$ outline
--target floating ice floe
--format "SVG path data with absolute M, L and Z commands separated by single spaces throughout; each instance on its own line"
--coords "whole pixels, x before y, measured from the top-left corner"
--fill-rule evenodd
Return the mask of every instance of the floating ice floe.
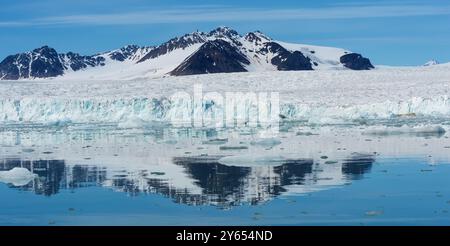
M 0 182 L 14 185 L 15 186 L 22 186 L 26 185 L 32 181 L 36 176 L 37 175 L 32 173 L 28 170 L 29 169 L 16 167 L 8 171 L 0 171 Z

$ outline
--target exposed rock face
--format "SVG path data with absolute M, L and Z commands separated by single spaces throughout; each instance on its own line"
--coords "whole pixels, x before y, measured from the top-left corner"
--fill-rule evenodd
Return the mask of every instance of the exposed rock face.
M 281 59 L 279 64 L 276 66 L 278 66 L 278 70 L 290 71 L 307 70 L 313 70 L 310 58 L 305 57 L 300 51 L 293 51 L 295 52 L 289 54 L 285 59 Z M 275 66 L 274 60 L 273 59 L 272 62 Z
M 128 45 L 118 50 L 111 52 L 109 55 L 111 59 L 119 61 L 124 61 L 127 59 L 131 58 L 140 48 L 139 46 L 135 45 Z
M 24 64 L 27 60 L 29 64 L 29 58 L 23 57 L 21 57 L 17 55 L 13 55 L 6 57 L 0 64 L 0 79 L 11 80 L 15 80 L 19 79 L 22 73 L 27 74 L 28 74 L 28 69 L 26 70 L 20 71 L 19 66 L 19 64 Z
M 271 63 L 276 66 L 278 70 L 284 71 L 307 70 L 313 70 L 310 58 L 306 57 L 299 51 L 290 52 L 276 42 L 270 42 L 265 44 L 265 47 L 260 52 L 267 53 L 272 53 L 276 55 L 271 59 Z
M 77 71 L 88 67 L 103 66 L 104 66 L 105 58 L 100 56 L 82 56 L 76 53 L 70 52 L 66 53 L 68 54 L 61 54 L 60 57 L 63 62 L 65 69 L 67 69 L 70 67 L 73 71 Z
M 364 57 L 360 54 L 354 53 L 349 53 L 351 54 L 347 54 L 340 57 L 340 62 L 346 67 L 353 70 L 369 70 L 374 68 L 369 59 Z
M 259 31 L 254 31 L 256 32 L 250 32 L 245 35 L 244 39 L 256 45 L 260 45 L 271 40 L 271 39 Z
M 215 29 L 208 33 L 208 37 L 224 38 L 228 38 L 233 39 L 240 36 L 238 32 L 228 27 L 219 27 Z
M 201 43 L 205 42 L 204 34 L 196 32 L 197 33 L 187 34 L 181 37 L 174 38 L 163 44 L 156 47 L 156 48 L 152 49 L 144 56 L 138 61 L 138 63 L 146 61 L 146 60 L 155 58 L 159 56 L 164 55 L 174 50 L 179 49 L 184 49 L 194 44 Z
M 211 73 L 247 72 L 244 66 L 250 64 L 244 54 L 224 40 L 219 39 L 217 40 L 209 41 L 202 45 L 198 50 L 175 69 L 171 73 L 171 75 L 187 75 Z

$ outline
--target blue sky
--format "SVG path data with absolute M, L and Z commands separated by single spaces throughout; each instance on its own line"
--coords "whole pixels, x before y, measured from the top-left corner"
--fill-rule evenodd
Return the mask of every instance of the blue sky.
M 0 60 L 9 55 L 46 45 L 53 47 L 60 52 L 74 51 L 83 54 L 91 54 L 118 48 L 126 44 L 155 45 L 174 37 L 197 30 L 208 31 L 218 26 L 229 26 L 241 33 L 260 30 L 275 39 L 292 42 L 340 47 L 364 54 L 376 64 L 401 65 L 415 65 L 422 64 L 431 59 L 446 62 L 450 61 L 450 0 L 429 0 L 425 1 L 409 0 L 380 1 L 334 0 L 300 1 L 289 0 L 267 1 L 217 0 L 213 1 L 197 0 L 184 1 L 180 0 L 79 0 L 75 1 L 69 0 L 0 0 Z

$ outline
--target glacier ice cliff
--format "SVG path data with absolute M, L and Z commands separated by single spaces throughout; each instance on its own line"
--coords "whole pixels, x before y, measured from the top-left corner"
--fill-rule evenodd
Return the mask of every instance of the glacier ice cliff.
M 123 126 L 130 125 L 141 125 L 145 122 L 157 121 L 170 123 L 173 118 L 183 114 L 193 117 L 194 111 L 191 102 L 181 101 L 172 101 L 166 98 L 94 99 L 34 98 L 23 98 L 21 99 L 0 99 L 0 123 L 34 123 L 62 125 L 69 123 L 123 123 Z M 336 124 L 352 122 L 362 120 L 370 120 L 387 119 L 403 117 L 411 117 L 450 118 L 450 99 L 446 96 L 431 98 L 424 98 L 416 97 L 403 101 L 389 101 L 378 103 L 355 105 L 339 105 L 335 106 L 294 103 L 285 103 L 280 105 L 280 118 L 293 121 L 306 121 L 312 124 Z M 226 113 L 224 107 L 205 101 L 202 106 L 201 117 L 206 118 Z M 242 108 L 236 113 L 244 117 L 256 117 L 258 108 L 252 106 Z M 142 122 L 137 124 L 132 122 Z

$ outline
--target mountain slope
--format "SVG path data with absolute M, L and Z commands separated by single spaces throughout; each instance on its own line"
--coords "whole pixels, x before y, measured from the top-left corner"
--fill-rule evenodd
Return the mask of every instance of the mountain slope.
M 366 70 L 374 68 L 369 59 L 365 58 L 358 54 L 345 50 L 336 48 L 287 43 L 274 40 L 258 31 L 248 33 L 242 36 L 233 29 L 225 27 L 219 27 L 207 33 L 201 32 L 195 32 L 174 38 L 158 46 L 141 47 L 134 45 L 129 45 L 116 50 L 89 56 L 85 56 L 71 52 L 58 54 L 55 50 L 47 46 L 42 47 L 29 52 L 8 56 L 0 64 L 0 79 L 11 80 L 45 78 L 56 77 L 66 79 L 141 79 L 170 75 L 176 76 L 193 74 L 265 71 L 284 71 L 307 70 L 336 69 Z

